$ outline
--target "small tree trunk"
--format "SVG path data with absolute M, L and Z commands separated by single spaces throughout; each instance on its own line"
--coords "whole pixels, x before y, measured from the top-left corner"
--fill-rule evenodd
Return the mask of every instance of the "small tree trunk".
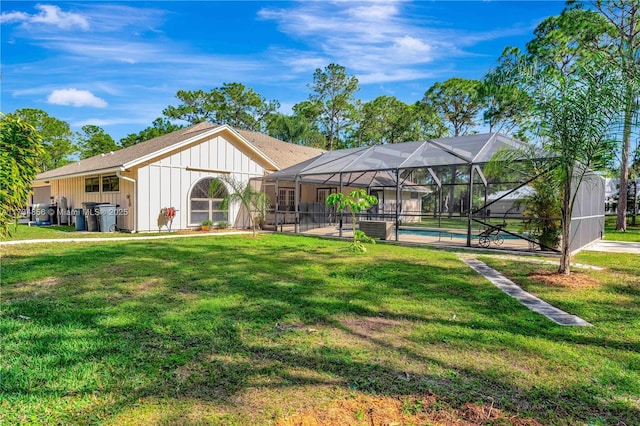
M 616 230 L 626 231 L 627 227 L 626 220 L 626 216 L 628 196 L 628 181 L 629 169 L 628 165 L 629 161 L 632 120 L 633 116 L 633 104 L 634 102 L 632 89 L 628 87 L 625 96 L 625 111 L 623 133 L 622 143 L 621 162 L 619 185 L 618 210 L 617 215 Z
M 570 266 L 571 258 L 569 246 L 570 232 L 570 223 L 571 221 L 570 214 L 566 214 L 563 210 L 562 217 L 563 224 L 562 229 L 562 234 L 561 257 L 558 272 L 562 274 L 569 275 L 570 273 Z M 569 225 L 564 226 L 564 223 L 568 223 Z
M 353 242 L 354 246 L 357 242 L 356 235 L 356 211 L 352 209 L 352 226 L 353 238 Z
M 570 273 L 570 263 L 571 259 L 570 252 L 570 234 L 572 209 L 571 196 L 572 187 L 571 183 L 572 173 L 565 169 L 565 172 L 567 176 L 564 187 L 563 196 L 562 219 L 562 234 L 561 255 L 558 272 L 562 274 L 569 275 Z
M 634 189 L 633 198 L 632 222 L 632 226 L 636 226 L 637 224 L 638 208 L 638 187 L 637 182 L 634 181 L 633 184 Z

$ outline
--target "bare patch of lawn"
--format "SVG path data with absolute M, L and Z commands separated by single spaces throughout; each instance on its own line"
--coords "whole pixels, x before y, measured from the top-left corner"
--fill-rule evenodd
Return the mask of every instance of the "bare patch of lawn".
M 574 272 L 568 275 L 560 274 L 555 271 L 538 271 L 530 274 L 529 277 L 535 281 L 545 284 L 555 286 L 571 288 L 578 288 L 598 286 L 600 283 L 597 279 L 586 274 L 578 272 Z

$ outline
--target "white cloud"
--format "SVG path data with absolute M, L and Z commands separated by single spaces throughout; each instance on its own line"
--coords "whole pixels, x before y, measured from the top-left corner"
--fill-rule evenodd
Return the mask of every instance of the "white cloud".
M 67 53 L 72 55 L 77 58 L 85 58 L 97 61 L 113 61 L 128 64 L 133 64 L 141 62 L 155 62 L 166 52 L 162 46 L 156 46 L 149 43 L 137 42 L 133 42 L 123 39 L 111 39 L 93 35 L 89 35 L 81 39 L 74 37 L 55 35 L 50 36 L 44 36 L 37 39 L 36 43 L 48 49 Z
M 529 26 L 514 24 L 494 31 L 474 32 L 435 19 L 436 11 L 433 18 L 428 15 L 429 5 L 401 1 L 384 0 L 374 1 L 293 2 L 284 7 L 265 7 L 259 11 L 258 18 L 275 22 L 281 32 L 308 46 L 294 51 L 286 49 L 287 54 L 278 56 L 282 63 L 296 72 L 309 72 L 316 67 L 319 60 L 328 63 L 338 63 L 357 75 L 362 85 L 424 78 L 423 66 L 430 63 L 436 69 L 430 69 L 429 74 L 433 75 L 445 70 L 453 59 L 473 55 L 466 49 L 486 41 L 530 32 Z M 413 14 L 415 8 L 422 9 L 420 14 Z M 271 51 L 278 52 L 278 46 L 272 46 Z
M 358 81 L 362 84 L 373 84 L 397 82 L 417 80 L 434 77 L 433 73 L 418 70 L 406 69 L 395 69 L 386 71 L 357 74 Z
M 0 23 L 6 23 L 19 22 L 26 26 L 31 26 L 35 24 L 44 24 L 66 30 L 77 28 L 84 30 L 89 30 L 89 21 L 85 16 L 75 13 L 62 11 L 60 7 L 53 5 L 45 5 L 39 4 L 34 7 L 41 12 L 34 14 L 30 14 L 22 12 L 3 12 L 0 16 Z
M 302 50 L 288 56 L 296 58 L 296 70 L 301 71 L 301 66 L 315 64 L 320 57 L 325 64 L 331 62 L 338 63 L 359 74 L 368 74 L 366 80 L 371 83 L 390 81 L 396 81 L 402 74 L 410 79 L 413 75 L 418 78 L 424 74 L 417 70 L 419 66 L 431 62 L 437 57 L 449 50 L 446 46 L 452 42 L 450 37 L 444 37 L 439 32 L 425 27 L 423 22 L 417 23 L 403 16 L 406 2 L 383 1 L 385 2 L 312 2 L 296 3 L 295 7 L 283 9 L 264 8 L 259 13 L 260 18 L 277 22 L 280 30 L 284 33 L 308 43 L 309 51 Z M 413 71 L 408 69 L 399 73 L 398 66 L 417 68 Z M 287 65 L 291 66 L 291 60 L 286 60 Z M 378 71 L 371 73 L 372 68 Z
M 156 117 L 155 115 L 150 115 L 143 118 L 137 117 L 127 117 L 93 118 L 89 118 L 77 121 L 74 121 L 69 124 L 73 127 L 77 127 L 79 128 L 86 125 L 94 125 L 98 126 L 103 127 L 115 126 L 125 124 L 134 124 L 142 126 L 149 126 Z
M 78 90 L 74 88 L 68 89 L 54 90 L 48 97 L 47 101 L 52 104 L 72 106 L 80 107 L 87 106 L 99 108 L 103 108 L 107 106 L 107 102 L 91 93 L 90 91 L 84 90 Z
M 131 7 L 124 4 L 92 4 L 86 6 L 86 12 L 91 18 L 91 28 L 97 32 L 108 33 L 112 33 L 128 29 L 137 37 L 146 32 L 161 34 L 164 32 L 158 29 L 164 22 L 166 17 L 169 13 L 163 10 L 146 7 Z
M 394 45 L 400 55 L 424 55 L 428 54 L 432 51 L 432 47 L 421 40 L 407 35 L 395 40 Z
M 388 2 L 390 3 L 369 4 L 365 6 L 355 7 L 347 10 L 348 14 L 357 20 L 374 21 L 383 21 L 399 13 L 399 10 L 393 2 Z
M 6 23 L 23 22 L 28 20 L 30 16 L 30 15 L 27 14 L 23 12 L 2 12 L 0 15 L 0 23 Z
M 107 126 L 113 124 L 112 121 L 103 119 L 92 118 L 88 118 L 88 119 L 83 120 L 70 124 L 74 127 L 82 127 L 86 125 L 93 125 L 102 127 Z

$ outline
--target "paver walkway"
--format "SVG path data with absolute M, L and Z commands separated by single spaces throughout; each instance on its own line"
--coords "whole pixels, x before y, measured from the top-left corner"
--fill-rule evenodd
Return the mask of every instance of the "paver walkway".
M 545 316 L 557 324 L 567 326 L 591 326 L 591 324 L 576 316 L 561 310 L 536 297 L 525 291 L 507 278 L 494 269 L 489 267 L 484 263 L 472 257 L 466 256 L 459 256 L 463 262 L 480 274 L 485 277 L 505 293 L 513 297 L 530 309 Z

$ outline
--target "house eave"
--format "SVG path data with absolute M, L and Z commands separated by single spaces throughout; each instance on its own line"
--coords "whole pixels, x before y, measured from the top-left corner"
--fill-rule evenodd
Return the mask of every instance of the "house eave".
M 45 182 L 70 178 L 87 176 L 98 175 L 108 173 L 114 173 L 120 171 L 125 171 L 125 167 L 108 167 L 110 168 L 96 169 L 92 170 L 83 172 L 71 173 L 60 175 L 48 177 L 38 177 L 32 182 L 36 183 Z

